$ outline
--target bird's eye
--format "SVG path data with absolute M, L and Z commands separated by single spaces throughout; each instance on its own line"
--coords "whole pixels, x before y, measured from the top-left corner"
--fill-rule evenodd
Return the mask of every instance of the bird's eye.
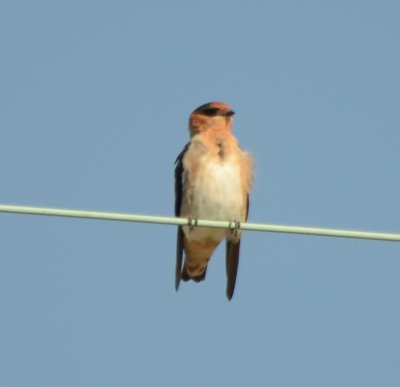
M 220 109 L 214 108 L 207 108 L 202 111 L 203 114 L 209 116 L 216 116 L 218 114 L 219 110 Z

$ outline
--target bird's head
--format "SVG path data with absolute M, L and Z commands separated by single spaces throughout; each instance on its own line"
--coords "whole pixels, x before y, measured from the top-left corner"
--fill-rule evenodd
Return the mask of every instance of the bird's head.
M 233 125 L 233 118 L 234 112 L 231 107 L 227 104 L 222 102 L 213 102 L 202 105 L 192 112 L 189 119 L 189 130 L 192 136 L 205 131 L 210 130 L 231 130 Z

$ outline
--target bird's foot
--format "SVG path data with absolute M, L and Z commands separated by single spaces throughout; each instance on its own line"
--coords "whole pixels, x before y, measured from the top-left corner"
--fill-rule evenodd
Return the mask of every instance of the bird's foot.
M 198 219 L 196 219 L 190 216 L 189 218 L 188 216 L 188 222 L 189 230 L 190 232 L 194 230 L 193 229 L 197 226 Z
M 240 221 L 236 220 L 232 220 L 234 221 L 231 221 L 229 226 L 232 236 L 236 239 L 238 235 L 238 233 L 240 229 Z

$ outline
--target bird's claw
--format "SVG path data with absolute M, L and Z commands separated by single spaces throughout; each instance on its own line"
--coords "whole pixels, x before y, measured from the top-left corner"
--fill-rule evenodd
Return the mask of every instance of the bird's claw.
M 193 232 L 193 230 L 197 225 L 198 220 L 194 218 L 190 217 L 188 219 L 188 225 L 190 233 L 192 230 Z
M 240 229 L 240 221 L 236 220 L 232 220 L 234 221 L 231 221 L 229 226 L 231 234 L 236 238 Z

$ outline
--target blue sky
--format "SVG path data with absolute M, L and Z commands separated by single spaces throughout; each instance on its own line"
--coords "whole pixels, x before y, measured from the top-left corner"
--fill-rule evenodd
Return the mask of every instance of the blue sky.
M 203 103 L 219 99 L 232 105 L 236 113 L 234 130 L 243 147 L 254 155 L 256 180 L 251 198 L 250 221 L 256 222 L 400 232 L 399 209 L 400 4 L 394 1 L 167 1 L 2 1 L 0 5 L 0 134 L 0 203 L 123 212 L 169 216 L 173 214 L 173 161 L 188 139 L 187 122 L 189 113 Z M 400 384 L 400 281 L 400 245 L 393 243 L 246 232 L 244 236 L 236 293 L 231 303 L 225 299 L 224 248 L 219 248 L 210 265 L 205 283 L 184 283 L 177 294 L 174 289 L 175 227 L 152 225 L 0 214 L 1 246 L 0 271 L 0 385 L 9 387 L 32 386 L 245 386 L 395 386 Z

